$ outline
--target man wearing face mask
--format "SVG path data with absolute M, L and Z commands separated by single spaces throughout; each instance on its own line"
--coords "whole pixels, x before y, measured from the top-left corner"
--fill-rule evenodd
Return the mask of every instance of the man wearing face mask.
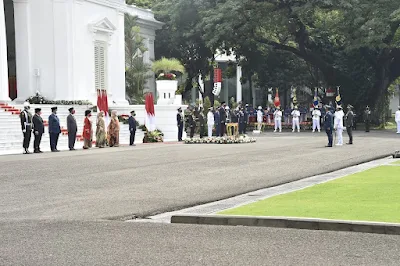
M 42 151 L 40 149 L 40 145 L 43 133 L 44 133 L 44 127 L 43 120 L 41 116 L 41 108 L 36 108 L 35 111 L 35 113 L 32 120 L 33 122 L 33 129 L 35 138 L 34 141 L 34 153 L 42 153 Z
M 130 137 L 130 146 L 137 146 L 134 143 L 135 139 L 136 129 L 136 122 L 135 115 L 136 117 L 135 111 L 131 111 L 131 115 L 128 120 L 129 125 Z
M 181 142 L 182 140 L 183 130 L 184 122 L 184 118 L 182 112 L 182 108 L 180 108 L 182 107 L 178 108 L 177 119 L 178 135 L 178 141 Z
M 23 137 L 23 142 L 24 154 L 30 154 L 29 149 L 30 142 L 32 131 L 32 116 L 30 112 L 29 113 L 30 107 L 29 102 L 25 102 L 24 105 L 24 110 L 21 112 L 20 117 L 21 125 L 24 138 Z
M 76 137 L 77 133 L 77 125 L 75 117 L 74 118 L 75 111 L 73 107 L 69 108 L 69 114 L 67 117 L 67 121 L 68 139 L 68 144 L 70 151 L 75 150 L 74 146 L 75 146 Z
M 58 117 L 57 114 L 57 107 L 52 107 L 51 110 L 52 110 L 52 114 L 49 117 L 48 123 L 49 123 L 50 146 L 52 152 L 59 152 L 59 150 L 57 148 L 58 141 L 59 135 L 61 132 L 60 122 Z

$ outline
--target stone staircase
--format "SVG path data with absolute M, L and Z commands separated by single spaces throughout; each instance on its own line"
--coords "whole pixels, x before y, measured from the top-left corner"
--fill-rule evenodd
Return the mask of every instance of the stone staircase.
M 23 138 L 19 116 L 20 112 L 23 108 L 23 105 L 17 105 L 2 103 L 0 103 L 0 154 L 15 154 L 22 153 L 22 142 Z M 58 110 L 57 114 L 59 118 L 62 129 L 62 133 L 59 138 L 58 147 L 61 150 L 68 150 L 68 134 L 66 128 L 66 119 L 69 113 L 68 110 L 71 106 L 58 106 Z M 42 117 L 45 122 L 45 133 L 42 138 L 41 147 L 42 151 L 50 151 L 49 137 L 47 123 L 48 118 L 51 113 L 51 105 L 31 105 L 31 113 L 33 114 L 35 108 L 42 108 Z M 80 149 L 83 145 L 83 140 L 81 135 L 83 130 L 84 113 L 88 106 L 74 106 L 76 112 L 75 116 L 78 127 L 78 134 L 75 148 Z M 121 123 L 120 138 L 120 143 L 123 145 L 129 144 L 129 126 Z M 141 143 L 143 138 L 143 131 L 137 130 L 136 139 L 135 143 Z M 95 131 L 95 123 L 97 114 L 93 113 L 92 119 L 94 133 Z M 33 151 L 33 144 L 34 136 L 32 135 L 30 150 Z

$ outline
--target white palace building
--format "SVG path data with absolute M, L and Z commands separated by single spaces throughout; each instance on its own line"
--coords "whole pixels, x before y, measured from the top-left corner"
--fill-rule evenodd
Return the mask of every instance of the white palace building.
M 145 62 L 150 63 L 154 56 L 155 31 L 163 26 L 158 22 L 151 11 L 127 5 L 124 0 L 0 0 L 0 103 L 7 104 L 15 109 L 22 109 L 21 104 L 28 98 L 38 92 L 50 100 L 85 100 L 97 104 L 97 90 L 107 90 L 109 106 L 121 113 L 128 114 L 130 109 L 135 109 L 139 122 L 144 118 L 144 106 L 129 106 L 125 94 L 125 59 L 124 14 L 135 15 L 148 49 L 144 56 Z M 9 150 L 21 150 L 22 136 L 18 116 L 0 109 L 0 153 Z M 175 112 L 176 106 L 156 106 L 156 115 L 168 115 L 168 119 L 157 118 L 161 129 L 167 132 L 171 138 L 177 134 Z M 87 106 L 74 106 L 77 111 L 78 126 L 82 127 L 83 113 Z M 59 106 L 60 123 L 64 124 L 68 106 Z M 45 121 L 50 112 L 50 106 L 41 106 Z M 149 86 L 154 91 L 154 79 Z M 48 146 L 46 138 L 42 146 Z M 121 141 L 126 137 L 121 136 Z M 170 110 L 170 114 L 165 113 Z

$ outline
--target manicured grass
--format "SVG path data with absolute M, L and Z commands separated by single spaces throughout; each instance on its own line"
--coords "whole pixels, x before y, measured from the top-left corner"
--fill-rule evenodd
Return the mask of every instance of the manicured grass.
M 348 220 L 391 222 L 400 223 L 400 167 L 392 166 L 381 166 L 375 168 L 339 179 L 291 193 L 276 196 L 265 200 L 224 211 L 218 214 L 233 215 L 272 216 L 302 217 Z
M 391 164 L 400 164 L 400 159 L 396 159 L 398 160 L 396 160 Z

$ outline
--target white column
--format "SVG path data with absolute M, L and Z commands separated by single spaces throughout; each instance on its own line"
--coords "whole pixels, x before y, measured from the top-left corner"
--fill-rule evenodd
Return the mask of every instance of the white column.
M 29 5 L 30 3 L 26 0 L 14 0 L 14 8 L 15 30 L 16 61 L 17 83 L 17 102 L 24 102 L 26 99 L 34 94 L 34 87 L 36 83 L 34 79 L 34 75 L 32 65 L 31 40 L 30 32 L 31 28 L 30 13 Z
M 237 90 L 236 94 L 237 102 L 243 101 L 242 100 L 242 85 L 241 81 L 242 75 L 242 67 L 238 65 L 237 66 L 237 71 L 236 75 L 237 81 Z
M 0 0 L 0 101 L 6 101 L 4 102 L 10 101 L 8 87 L 8 68 L 7 53 L 6 32 L 5 20 L 4 7 L 3 0 Z

